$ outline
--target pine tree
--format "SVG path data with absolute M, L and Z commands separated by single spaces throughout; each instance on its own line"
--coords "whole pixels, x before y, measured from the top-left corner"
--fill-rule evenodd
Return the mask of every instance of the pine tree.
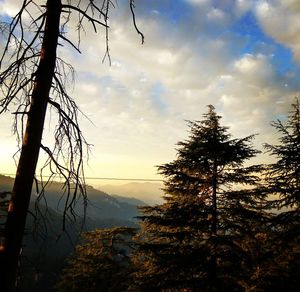
M 138 270 L 135 274 L 135 291 L 184 291 L 220 291 L 224 290 L 228 291 L 243 290 L 240 286 L 245 286 L 254 269 L 252 247 L 257 240 L 255 236 L 259 233 L 259 227 L 265 220 L 259 203 L 263 198 L 256 192 L 254 187 L 258 179 L 256 172 L 260 170 L 259 166 L 244 167 L 244 162 L 255 156 L 258 152 L 252 148 L 253 135 L 240 139 L 233 139 L 228 132 L 228 128 L 220 125 L 220 116 L 216 114 L 214 107 L 210 105 L 202 121 L 189 122 L 190 134 L 189 139 L 178 143 L 178 156 L 173 162 L 159 166 L 159 172 L 165 176 L 165 203 L 152 207 L 142 207 L 142 230 L 138 238 L 138 249 L 134 257 Z
M 65 269 L 61 278 L 56 287 L 56 291 L 68 291 L 79 292 L 84 291 L 88 292 L 105 291 L 114 292 L 125 291 L 130 284 L 133 267 L 130 257 L 133 247 L 132 237 L 135 233 L 135 229 L 127 227 L 117 227 L 110 229 L 97 229 L 83 234 L 83 243 L 77 246 L 74 255 L 69 259 L 67 268 Z
M 285 123 L 279 120 L 275 121 L 271 125 L 276 129 L 279 134 L 279 144 L 274 145 L 270 144 L 264 144 L 267 151 L 277 159 L 275 163 L 269 165 L 267 176 L 267 180 L 268 192 L 273 196 L 269 204 L 271 208 L 277 210 L 277 214 L 273 220 L 272 242 L 270 242 L 273 252 L 274 263 L 269 269 L 269 273 L 273 283 L 279 289 L 286 291 L 297 291 L 300 284 L 300 187 L 300 109 L 299 100 L 297 97 L 294 103 Z
M 271 155 L 275 156 L 277 159 L 276 163 L 270 165 L 268 182 L 270 190 L 273 194 L 279 194 L 278 198 L 272 202 L 274 207 L 279 208 L 283 208 L 285 207 L 299 210 L 300 206 L 300 111 L 299 100 L 295 98 L 295 102 L 292 106 L 292 110 L 289 115 L 286 124 L 283 124 L 279 119 L 271 124 L 277 131 L 280 135 L 279 141 L 278 145 L 265 144 L 265 147 Z

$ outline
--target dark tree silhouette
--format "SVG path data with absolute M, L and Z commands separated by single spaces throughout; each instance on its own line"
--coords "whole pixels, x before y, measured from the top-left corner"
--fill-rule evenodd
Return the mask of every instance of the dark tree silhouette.
M 275 121 L 271 124 L 277 131 L 279 135 L 279 143 L 274 145 L 265 143 L 265 147 L 270 154 L 276 158 L 276 162 L 268 166 L 267 175 L 267 185 L 268 191 L 272 196 L 268 206 L 277 211 L 273 219 L 272 237 L 270 239 L 270 243 L 273 254 L 274 261 L 269 266 L 268 272 L 270 280 L 279 290 L 290 291 L 295 291 L 299 290 L 300 280 L 300 110 L 299 99 L 295 97 L 295 101 L 292 105 L 292 108 L 285 123 L 279 120 Z
M 165 204 L 142 208 L 142 231 L 139 236 L 138 243 L 138 249 L 134 257 L 137 267 L 135 278 L 136 291 L 160 291 L 164 289 L 168 291 L 212 291 L 243 291 L 255 269 L 251 262 L 254 256 L 249 247 L 257 243 L 256 236 L 260 229 L 260 224 L 264 222 L 264 216 L 260 204 L 265 199 L 255 192 L 255 187 L 259 179 L 255 173 L 260 170 L 259 166 L 244 166 L 245 161 L 255 156 L 259 152 L 252 148 L 253 135 L 240 139 L 234 139 L 227 133 L 227 128 L 220 125 L 221 117 L 217 115 L 213 106 L 209 106 L 208 112 L 201 121 L 189 122 L 190 130 L 190 135 L 188 139 L 178 143 L 177 157 L 173 162 L 165 164 L 159 167 L 159 172 L 165 176 Z
M 114 5 L 112 1 L 47 0 L 43 6 L 40 1 L 28 0 L 23 0 L 20 10 L 12 19 L 10 24 L 1 23 L 1 32 L 6 38 L 6 44 L 0 60 L 0 86 L 1 93 L 0 112 L 13 111 L 15 118 L 15 130 L 22 143 L 15 180 L 9 205 L 5 233 L 5 241 L 0 254 L 1 265 L 0 276 L 1 288 L 5 291 L 13 291 L 15 287 L 17 266 L 22 244 L 25 222 L 40 149 L 44 150 L 49 157 L 42 169 L 41 176 L 46 166 L 50 173 L 50 178 L 43 183 L 39 192 L 42 197 L 47 183 L 57 175 L 65 181 L 65 206 L 63 228 L 67 219 L 75 216 L 72 208 L 80 195 L 86 198 L 83 165 L 84 156 L 88 146 L 78 125 L 78 118 L 79 110 L 75 102 L 67 92 L 66 83 L 66 75 L 74 73 L 72 66 L 63 61 L 57 53 L 57 48 L 60 43 L 69 44 L 79 52 L 80 34 L 89 24 L 96 32 L 103 27 L 106 34 L 107 48 L 105 56 L 110 60 L 108 41 L 108 17 L 110 9 Z M 58 121 L 54 136 L 55 140 L 54 148 L 50 148 L 42 143 L 42 138 L 46 113 L 53 108 L 58 116 Z M 78 32 L 78 42 L 68 38 L 68 32 L 75 28 Z M 130 0 L 129 5 L 133 16 L 134 26 L 143 39 L 142 33 L 137 29 L 134 14 L 134 1 Z
M 276 157 L 277 161 L 270 165 L 268 174 L 269 190 L 274 194 L 279 194 L 278 198 L 272 201 L 272 205 L 277 208 L 283 208 L 287 207 L 299 210 L 300 206 L 300 111 L 299 100 L 297 97 L 292 105 L 292 111 L 291 111 L 285 124 L 279 120 L 272 122 L 272 126 L 276 129 L 280 136 L 278 145 L 265 144 L 264 146 L 271 155 Z

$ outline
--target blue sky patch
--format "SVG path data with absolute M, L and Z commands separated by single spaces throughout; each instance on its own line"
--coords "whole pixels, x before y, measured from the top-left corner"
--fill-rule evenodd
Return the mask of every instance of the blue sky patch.
M 151 97 L 153 104 L 155 108 L 160 114 L 164 114 L 167 106 L 163 98 L 163 93 L 164 95 L 165 90 L 161 82 L 156 82 L 151 89 Z
M 239 48 L 239 54 L 243 55 L 248 53 L 255 54 L 258 52 L 267 54 L 272 56 L 272 63 L 276 69 L 279 74 L 284 74 L 289 71 L 295 70 L 299 70 L 299 68 L 293 59 L 293 55 L 291 50 L 270 37 L 266 35 L 259 25 L 255 17 L 252 12 L 248 12 L 241 18 L 232 26 L 232 31 L 240 36 L 244 37 L 244 45 Z

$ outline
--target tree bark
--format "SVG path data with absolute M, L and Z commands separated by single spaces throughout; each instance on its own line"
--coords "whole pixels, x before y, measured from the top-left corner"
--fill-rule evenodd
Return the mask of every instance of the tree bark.
M 212 188 L 212 235 L 215 236 L 217 235 L 217 167 L 215 162 L 213 168 Z
M 5 234 L 5 244 L 0 256 L 1 263 L 0 276 L 0 287 L 6 292 L 15 291 L 16 287 L 16 280 L 18 263 L 22 246 L 22 242 L 30 199 L 34 177 L 38 159 L 47 107 L 50 91 L 55 70 L 57 45 L 58 43 L 61 8 L 61 0 L 47 0 L 46 9 L 46 20 L 43 41 L 40 54 L 40 58 L 36 74 L 35 84 L 31 96 L 31 103 L 29 112 L 19 161 L 13 188 L 11 201 L 9 205 Z
M 213 244 L 212 249 L 211 267 L 210 274 L 210 284 L 211 282 L 214 288 L 216 284 L 217 274 L 217 263 L 216 246 L 217 226 L 217 186 L 218 182 L 217 175 L 217 165 L 216 161 L 214 161 L 212 179 L 212 233 L 211 231 Z

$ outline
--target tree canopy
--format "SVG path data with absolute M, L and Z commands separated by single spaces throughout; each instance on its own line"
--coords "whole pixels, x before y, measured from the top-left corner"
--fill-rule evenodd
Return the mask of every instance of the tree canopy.
M 269 165 L 267 170 L 266 177 L 267 191 L 270 196 L 269 207 L 276 212 L 272 220 L 272 231 L 270 241 L 271 249 L 273 253 L 274 262 L 272 267 L 273 273 L 270 273 L 273 278 L 273 282 L 281 289 L 285 289 L 291 291 L 296 291 L 299 286 L 300 272 L 300 110 L 299 99 L 296 98 L 285 121 L 278 120 L 271 123 L 278 133 L 278 144 L 265 144 L 266 151 L 275 157 L 275 162 Z
M 188 139 L 178 143 L 177 158 L 172 162 L 159 166 L 159 172 L 165 176 L 165 203 L 157 206 L 142 208 L 143 213 L 141 217 L 142 225 L 138 251 L 135 256 L 136 260 L 141 266 L 136 273 L 137 285 L 146 291 L 158 291 L 162 289 L 172 289 L 169 291 L 178 291 L 175 289 L 184 289 L 212 291 L 227 287 L 227 289 L 238 289 L 240 282 L 245 281 L 250 278 L 254 268 L 250 264 L 252 256 L 247 249 L 251 242 L 256 240 L 255 236 L 265 219 L 261 204 L 264 198 L 255 191 L 255 187 L 259 179 L 256 173 L 260 170 L 260 166 L 245 166 L 244 163 L 259 152 L 251 146 L 254 135 L 236 139 L 231 137 L 227 127 L 221 126 L 220 122 L 221 118 L 216 112 L 214 107 L 210 105 L 207 112 L 201 121 L 189 122 L 190 134 Z
M 131 261 L 130 255 L 134 247 L 134 243 L 132 238 L 136 231 L 133 228 L 123 227 L 108 229 L 98 229 L 94 231 L 87 232 L 83 234 L 83 243 L 78 245 L 74 254 L 69 260 L 67 268 L 65 269 L 62 277 L 56 287 L 56 291 L 70 291 L 77 292 L 85 291 L 89 292 L 104 291 L 117 292 L 122 291 L 126 291 L 132 281 L 133 265 Z
M 119 229 L 96 231 L 88 235 L 88 244 L 81 245 L 77 250 L 75 257 L 71 260 L 61 283 L 73 283 L 83 281 L 84 285 L 91 282 L 95 288 L 110 291 L 116 288 L 108 279 L 119 281 L 118 288 L 124 291 L 250 291 L 298 291 L 300 277 L 299 210 L 297 203 L 297 179 L 299 164 L 297 159 L 299 143 L 299 104 L 297 99 L 285 123 L 278 121 L 271 124 L 280 128 L 279 145 L 266 144 L 266 148 L 279 160 L 269 165 L 249 165 L 249 160 L 259 153 L 252 145 L 254 134 L 243 138 L 232 138 L 227 127 L 221 126 L 221 116 L 217 115 L 213 106 L 208 106 L 208 111 L 200 121 L 188 121 L 189 135 L 187 139 L 178 143 L 177 156 L 175 160 L 158 167 L 160 173 L 165 176 L 164 187 L 164 204 L 141 207 L 140 227 L 133 240 L 129 237 L 122 244 L 128 246 L 126 256 L 119 262 L 115 255 L 121 252 L 111 252 L 112 245 L 103 244 L 107 237 L 121 235 L 128 229 Z M 121 267 L 127 268 L 125 281 L 123 271 Z
M 295 97 L 295 101 L 292 105 L 292 109 L 289 114 L 285 123 L 280 120 L 274 121 L 271 125 L 275 128 L 279 135 L 279 144 L 274 145 L 270 144 L 266 144 L 264 145 L 268 153 L 276 158 L 276 162 L 270 165 L 268 174 L 269 192 L 279 195 L 277 199 L 272 201 L 273 206 L 279 208 L 286 207 L 293 208 L 298 210 L 300 207 L 300 112 L 299 99 Z

